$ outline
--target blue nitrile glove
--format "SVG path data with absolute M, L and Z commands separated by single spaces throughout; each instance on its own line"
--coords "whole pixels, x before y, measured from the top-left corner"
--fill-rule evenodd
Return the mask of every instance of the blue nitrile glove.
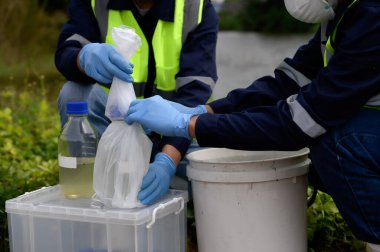
M 146 99 L 132 101 L 128 111 L 124 119 L 127 124 L 131 124 L 135 122 L 139 123 L 145 127 L 160 134 L 167 136 L 172 136 L 183 137 L 191 140 L 188 130 L 188 126 L 192 114 L 187 114 L 181 113 L 171 105 L 168 101 L 157 95 Z
M 164 153 L 160 152 L 155 156 L 154 162 L 149 165 L 148 173 L 144 177 L 142 183 L 141 190 L 138 195 L 138 198 L 143 204 L 148 205 L 152 204 L 166 194 L 169 188 L 170 182 L 176 170 L 176 167 L 171 157 Z
M 148 128 L 144 127 L 143 128 L 143 129 L 146 135 L 149 136 L 152 134 L 152 130 Z
M 126 61 L 116 50 L 112 45 L 104 43 L 91 43 L 84 46 L 81 50 L 79 54 L 79 62 L 80 66 L 84 71 L 87 75 L 99 82 L 105 84 L 110 84 L 114 76 L 126 82 L 132 83 L 133 79 L 131 75 L 133 66 Z
M 196 115 L 198 115 L 202 114 L 207 113 L 207 109 L 206 109 L 205 105 L 199 105 L 195 107 L 189 107 L 182 105 L 182 104 L 171 101 L 169 101 L 170 105 L 175 108 L 175 109 L 181 113 Z

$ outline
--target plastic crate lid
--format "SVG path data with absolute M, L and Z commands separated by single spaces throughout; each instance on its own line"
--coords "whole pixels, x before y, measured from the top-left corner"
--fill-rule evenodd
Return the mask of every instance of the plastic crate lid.
M 188 202 L 188 196 L 187 191 L 176 190 L 172 190 L 158 202 L 150 206 L 133 209 L 126 209 L 108 208 L 104 206 L 100 206 L 93 203 L 92 199 L 66 199 L 61 193 L 59 184 L 55 186 L 45 187 L 35 191 L 26 193 L 13 199 L 6 201 L 6 212 L 9 214 L 17 214 L 33 216 L 37 216 L 49 218 L 101 223 L 111 223 L 131 225 L 139 225 L 151 221 L 153 212 L 156 214 L 154 218 L 159 219 L 173 213 L 177 213 L 180 209 L 182 204 Z

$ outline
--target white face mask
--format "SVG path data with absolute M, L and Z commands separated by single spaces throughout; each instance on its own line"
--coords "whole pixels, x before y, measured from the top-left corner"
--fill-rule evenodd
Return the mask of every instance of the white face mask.
M 299 20 L 303 22 L 310 23 L 322 23 L 327 21 L 333 19 L 335 15 L 334 8 L 338 0 L 329 0 L 329 3 L 325 0 L 284 0 L 286 8 L 290 15 Z

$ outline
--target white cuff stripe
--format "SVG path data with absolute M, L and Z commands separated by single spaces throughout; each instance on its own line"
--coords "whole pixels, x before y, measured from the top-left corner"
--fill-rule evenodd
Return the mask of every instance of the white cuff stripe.
M 380 106 L 380 94 L 378 94 L 372 97 L 367 101 L 366 105 L 373 106 Z
M 324 128 L 315 121 L 310 115 L 301 105 L 296 99 L 298 95 L 293 95 L 289 97 L 288 97 L 287 101 L 292 117 L 293 120 L 304 133 L 313 138 L 315 138 L 325 133 L 326 129 Z
M 87 44 L 91 43 L 91 42 L 82 36 L 78 34 L 75 34 L 66 39 L 66 41 L 68 41 L 72 40 L 77 41 L 83 46 Z
M 211 77 L 199 76 L 188 76 L 186 77 L 180 77 L 176 78 L 176 90 L 195 80 L 197 80 L 206 84 L 210 86 L 213 91 L 214 85 L 215 87 L 215 82 Z
M 285 62 L 283 61 L 277 68 L 277 70 L 279 70 L 283 72 L 290 78 L 294 81 L 301 87 L 302 87 L 310 83 L 312 81 L 300 72 L 295 69 Z

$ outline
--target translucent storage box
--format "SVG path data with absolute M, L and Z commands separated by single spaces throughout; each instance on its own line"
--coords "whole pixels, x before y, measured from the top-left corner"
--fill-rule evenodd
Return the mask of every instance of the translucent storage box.
M 159 202 L 151 206 L 138 209 L 106 209 L 98 204 L 94 204 L 91 199 L 67 199 L 62 196 L 59 186 L 47 187 L 25 194 L 13 199 L 6 201 L 6 210 L 8 218 L 11 252 L 138 252 L 186 252 L 186 213 L 187 191 L 172 190 Z

